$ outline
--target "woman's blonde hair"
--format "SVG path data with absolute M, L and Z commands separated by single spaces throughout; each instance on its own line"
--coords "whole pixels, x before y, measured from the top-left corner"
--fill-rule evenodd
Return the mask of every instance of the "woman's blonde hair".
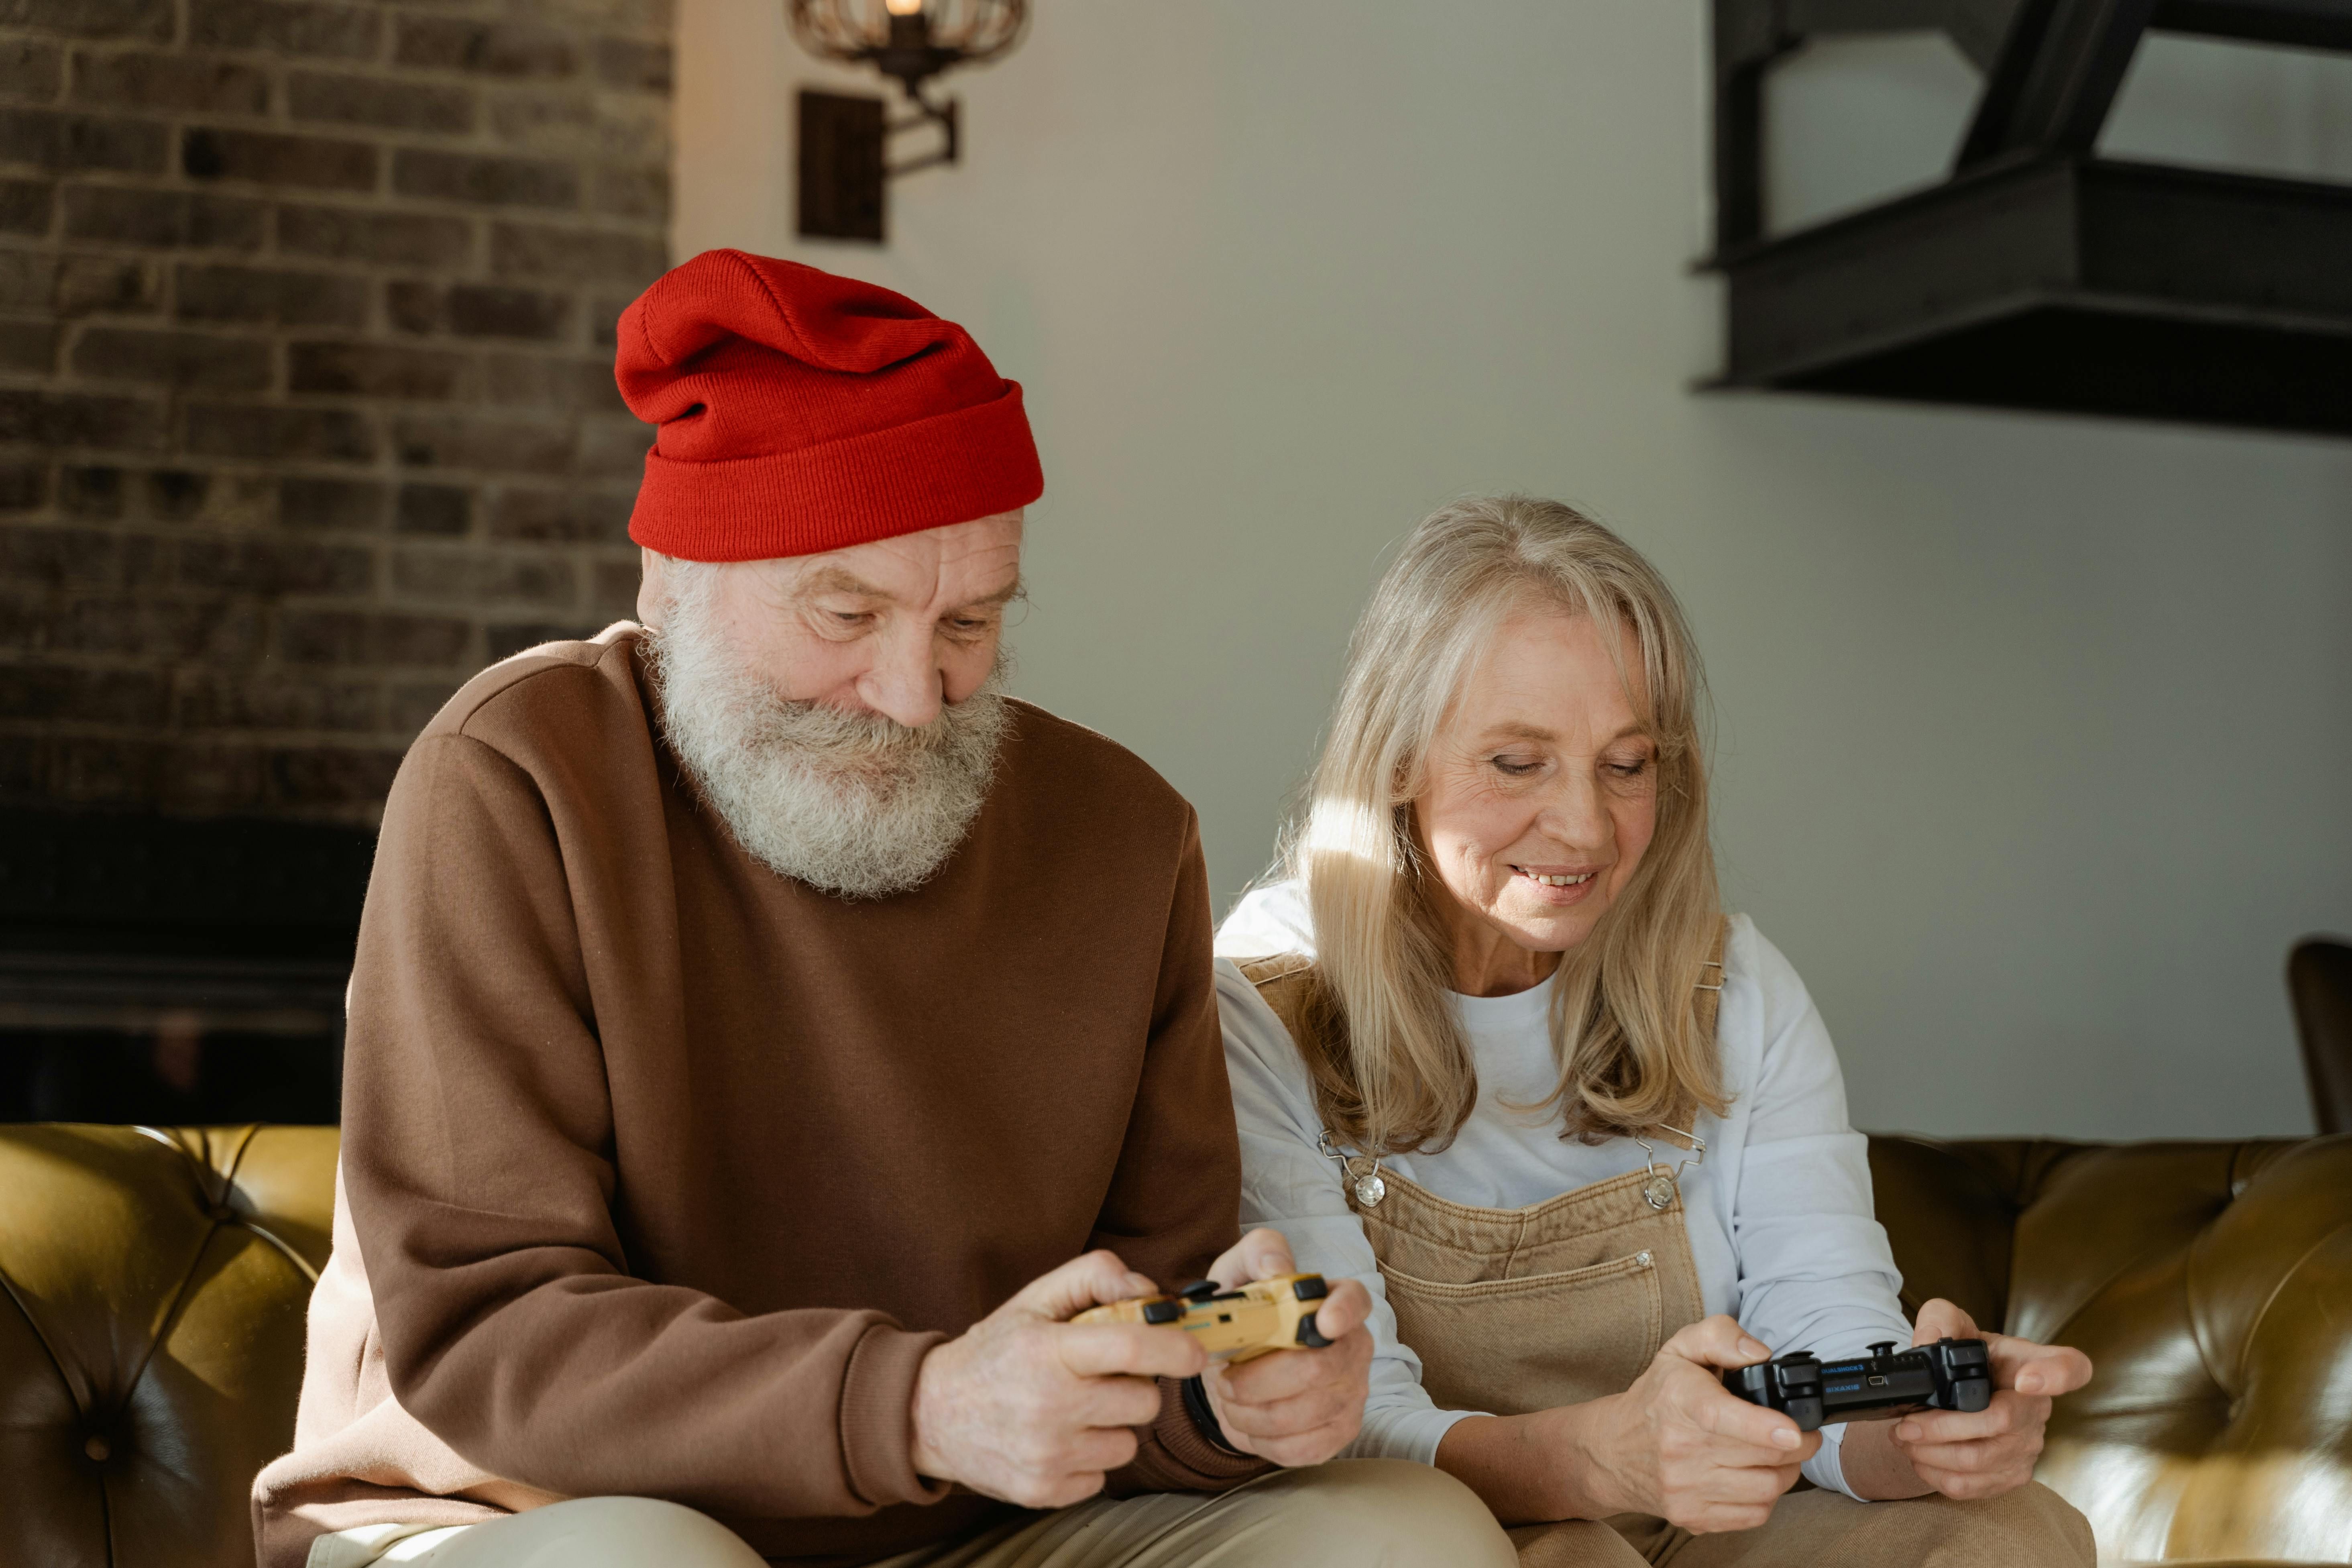
M 1701 1107 L 1720 1115 L 1727 1107 L 1713 1039 L 1699 1037 L 1693 1003 L 1722 921 L 1706 812 L 1706 777 L 1700 730 L 1704 674 L 1680 605 L 1654 566 L 1609 530 L 1559 501 L 1507 496 L 1456 501 L 1418 524 L 1377 586 L 1352 635 L 1341 691 L 1305 803 L 1284 847 L 1287 872 L 1304 882 L 1318 948 L 1300 1042 L 1328 1129 L 1342 1144 L 1368 1152 L 1444 1147 L 1459 1130 L 1477 1100 L 1475 1063 L 1448 996 L 1454 974 L 1441 901 L 1451 897 L 1428 865 L 1415 832 L 1413 803 L 1424 793 L 1430 749 L 1481 656 L 1508 616 L 1531 606 L 1553 607 L 1631 628 L 1643 668 L 1620 669 L 1657 754 L 1655 833 L 1635 874 L 1587 940 L 1565 956 L 1554 990 L 1553 1037 L 1560 1075 L 1554 1100 L 1569 1134 L 1591 1140 L 1676 1124 Z

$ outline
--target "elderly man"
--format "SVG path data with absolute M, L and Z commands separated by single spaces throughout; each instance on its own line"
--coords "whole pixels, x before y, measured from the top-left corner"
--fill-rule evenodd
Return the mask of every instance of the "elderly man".
M 961 330 L 894 294 L 785 262 L 717 251 L 669 273 L 621 318 L 618 378 L 632 408 L 659 427 L 630 530 L 646 552 L 641 621 L 502 661 L 466 686 L 415 743 L 388 802 L 351 996 L 343 1149 L 332 1258 L 315 1292 L 295 1450 L 261 1473 L 254 1500 L 262 1564 L 733 1568 L 770 1560 L 950 1565 L 1379 1563 L 1448 1555 L 1507 1563 L 1510 1550 L 1468 1490 L 1425 1467 L 1325 1461 L 1354 1436 L 1366 1391 L 1368 1297 L 1338 1285 L 1317 1320 L 1331 1344 L 1214 1369 L 1179 1329 L 1066 1321 L 1084 1309 L 1206 1276 L 1230 1286 L 1291 1269 L 1277 1235 L 1237 1236 L 1238 1161 L 1212 981 L 1209 904 L 1192 813 L 1146 765 L 1106 739 L 1003 695 L 1002 622 L 1019 594 L 1023 509 L 1043 488 L 1020 397 Z

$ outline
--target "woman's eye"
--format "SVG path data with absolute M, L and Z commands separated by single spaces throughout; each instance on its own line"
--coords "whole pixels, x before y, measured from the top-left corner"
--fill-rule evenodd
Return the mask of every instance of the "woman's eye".
M 1543 766 L 1540 759 L 1498 755 L 1490 760 L 1497 771 L 1508 776 L 1520 777 L 1529 775 Z
M 1635 761 L 1612 763 L 1605 764 L 1609 772 L 1619 778 L 1627 779 L 1639 778 L 1646 773 L 1649 764 L 1648 758 Z

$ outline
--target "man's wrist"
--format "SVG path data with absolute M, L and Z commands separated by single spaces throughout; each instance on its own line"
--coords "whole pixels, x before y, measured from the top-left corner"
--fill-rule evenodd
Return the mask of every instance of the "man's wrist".
M 927 1405 L 936 1394 L 936 1381 L 940 1374 L 938 1363 L 940 1352 L 950 1342 L 944 1342 L 926 1352 L 919 1363 L 909 1405 L 910 1459 L 918 1477 L 935 1481 L 952 1482 L 955 1479 L 944 1456 L 933 1449 L 927 1440 Z
M 1210 1401 L 1202 1377 L 1197 1374 L 1181 1381 L 1180 1402 L 1197 1432 L 1216 1452 L 1237 1458 L 1253 1457 L 1233 1445 L 1226 1436 Z

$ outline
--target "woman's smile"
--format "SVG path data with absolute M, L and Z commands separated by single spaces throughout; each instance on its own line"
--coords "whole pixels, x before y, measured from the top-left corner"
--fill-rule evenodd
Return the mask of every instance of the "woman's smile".
M 1581 901 L 1591 893 L 1599 874 L 1598 868 L 1570 869 L 1551 866 L 1513 864 L 1509 866 L 1514 880 L 1529 895 L 1555 907 L 1566 907 Z

